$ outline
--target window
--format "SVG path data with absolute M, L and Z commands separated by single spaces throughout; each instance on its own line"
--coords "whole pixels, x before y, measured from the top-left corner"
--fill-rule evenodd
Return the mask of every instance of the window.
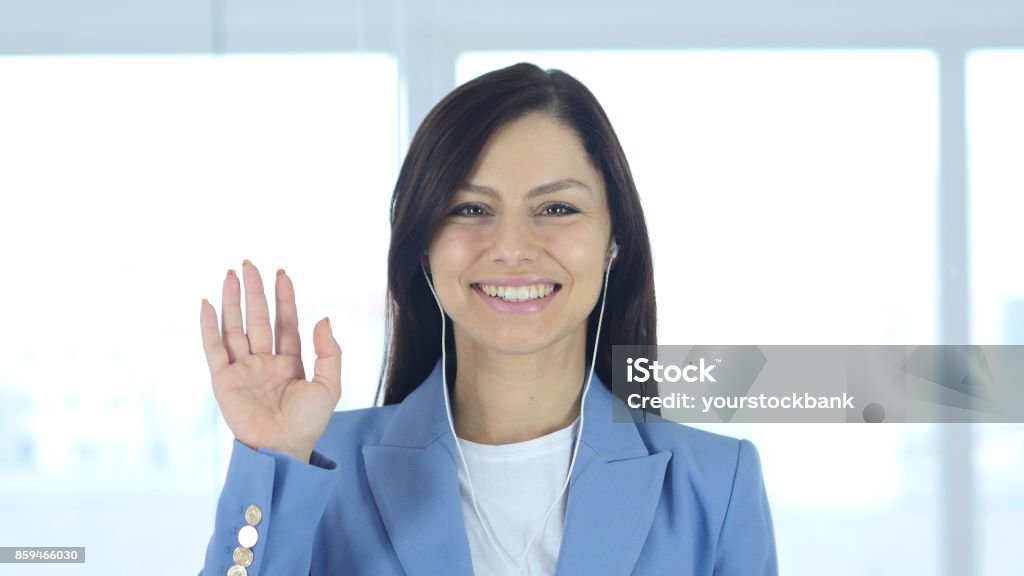
M 317 319 L 329 315 L 346 355 L 366 361 L 345 363 L 343 407 L 372 404 L 383 343 L 383 310 L 390 193 L 397 170 L 397 73 L 393 58 L 378 55 L 296 54 L 247 56 L 0 57 L 0 159 L 0 185 L 5 201 L 0 217 L 0 245 L 4 245 L 4 297 L 0 302 L 0 484 L 6 516 L 19 521 L 0 523 L 0 543 L 87 546 L 89 574 L 110 573 L 116 566 L 151 565 L 153 542 L 174 542 L 175 553 L 160 556 L 161 573 L 194 573 L 202 562 L 232 441 L 212 395 L 197 323 L 201 298 L 208 298 L 220 310 L 221 281 L 228 267 L 239 269 L 244 257 L 260 265 L 273 312 L 273 278 L 276 267 L 285 267 L 295 281 L 307 369 L 312 369 L 311 328 Z

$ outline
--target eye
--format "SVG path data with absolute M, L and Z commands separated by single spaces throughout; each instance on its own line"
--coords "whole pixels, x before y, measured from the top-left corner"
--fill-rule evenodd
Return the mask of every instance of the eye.
M 577 209 L 567 204 L 561 203 L 553 203 L 547 205 L 542 208 L 542 214 L 550 216 L 566 216 L 580 212 Z
M 483 216 L 487 214 L 485 207 L 479 204 L 473 203 L 464 203 L 455 207 L 449 214 L 451 216 L 457 216 L 470 217 Z

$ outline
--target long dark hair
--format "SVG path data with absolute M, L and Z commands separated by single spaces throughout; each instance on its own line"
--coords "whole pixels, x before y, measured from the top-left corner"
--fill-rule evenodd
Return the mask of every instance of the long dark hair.
M 391 241 L 388 258 L 387 341 L 378 390 L 384 389 L 384 405 L 400 402 L 425 379 L 441 356 L 440 314 L 421 270 L 421 260 L 445 216 L 452 197 L 468 176 L 487 140 L 502 126 L 532 112 L 541 112 L 573 129 L 582 140 L 590 161 L 604 179 L 613 235 L 621 245 L 610 274 L 596 372 L 605 384 L 611 386 L 612 344 L 651 346 L 656 345 L 656 307 L 651 249 L 641 204 L 624 152 L 604 111 L 590 91 L 576 79 L 560 70 L 543 70 L 533 64 L 521 63 L 482 75 L 451 92 L 429 112 L 412 140 L 394 188 L 391 207 Z M 587 359 L 592 352 L 598 313 L 596 306 L 588 320 Z M 446 323 L 449 349 L 454 349 L 450 318 Z M 449 372 L 454 375 L 456 366 L 450 365 Z M 450 363 L 457 356 L 448 354 Z

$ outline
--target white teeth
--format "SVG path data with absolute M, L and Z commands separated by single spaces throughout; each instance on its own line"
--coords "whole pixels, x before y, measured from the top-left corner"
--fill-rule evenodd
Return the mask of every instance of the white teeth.
M 509 302 L 521 302 L 543 298 L 551 294 L 555 288 L 555 284 L 541 284 L 515 287 L 509 286 L 481 285 L 479 285 L 480 290 L 489 296 L 496 297 Z

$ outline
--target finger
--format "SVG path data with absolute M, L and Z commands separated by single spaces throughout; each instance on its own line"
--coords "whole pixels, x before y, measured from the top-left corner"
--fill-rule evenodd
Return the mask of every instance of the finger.
M 278 270 L 276 280 L 276 316 L 274 333 L 275 339 L 276 353 L 298 357 L 301 357 L 301 348 L 294 288 L 291 280 L 283 270 Z
M 240 287 L 238 278 L 234 270 L 229 270 L 223 286 L 222 301 L 222 336 L 230 363 L 249 354 L 249 343 L 243 329 L 240 299 Z
M 230 363 L 228 354 L 223 344 L 218 327 L 216 310 L 207 300 L 203 298 L 201 307 L 200 320 L 203 345 L 211 376 Z
M 246 260 L 243 263 L 243 276 L 245 287 L 246 321 L 246 331 L 249 343 L 249 351 L 254 354 L 260 353 L 273 354 L 273 338 L 270 324 L 268 306 L 262 281 L 257 269 L 250 261 Z
M 325 318 L 314 326 L 313 340 L 316 356 L 313 381 L 318 382 L 326 387 L 337 400 L 340 396 L 341 349 L 333 335 L 329 319 Z

